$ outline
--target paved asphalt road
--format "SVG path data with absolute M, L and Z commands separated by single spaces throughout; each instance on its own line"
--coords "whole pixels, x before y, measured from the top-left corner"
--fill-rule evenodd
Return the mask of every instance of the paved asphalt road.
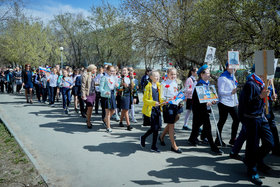
M 59 186 L 88 187 L 95 186 L 99 187 L 103 186 L 107 187 L 116 186 L 138 186 L 143 185 L 150 186 L 154 185 L 163 186 L 253 186 L 248 180 L 246 176 L 246 169 L 242 162 L 236 160 L 230 159 L 228 155 L 230 148 L 223 148 L 224 154 L 220 156 L 212 155 L 208 146 L 190 147 L 186 141 L 190 134 L 190 131 L 181 130 L 182 126 L 183 118 L 176 125 L 176 142 L 183 151 L 183 154 L 177 154 L 170 151 L 170 143 L 168 135 L 165 140 L 167 147 L 158 146 L 162 153 L 152 153 L 149 151 L 151 143 L 151 137 L 148 138 L 146 147 L 143 151 L 139 145 L 139 136 L 145 133 L 147 127 L 141 127 L 141 104 L 136 107 L 138 123 L 132 124 L 134 128 L 131 132 L 119 127 L 117 122 L 113 122 L 111 134 L 106 133 L 100 119 L 100 115 L 92 115 L 93 129 L 88 130 L 85 124 L 85 120 L 71 110 L 69 115 L 63 114 L 62 103 L 57 103 L 54 109 L 46 105 L 36 102 L 33 105 L 25 103 L 24 95 L 18 96 L 3 94 L 0 97 L 0 117 L 14 134 L 23 147 L 31 155 L 29 155 L 41 174 L 45 179 L 49 186 Z M 271 186 L 280 186 L 280 161 L 279 157 L 269 155 L 265 161 L 274 169 L 267 174 L 262 174 L 264 185 Z M 224 128 L 223 136 L 226 143 L 230 136 L 230 128 L 231 120 L 228 120 Z M 214 135 L 215 133 L 214 122 L 211 127 Z M 244 155 L 244 146 L 241 154 Z M 218 115 L 216 112 L 216 117 L 218 120 Z

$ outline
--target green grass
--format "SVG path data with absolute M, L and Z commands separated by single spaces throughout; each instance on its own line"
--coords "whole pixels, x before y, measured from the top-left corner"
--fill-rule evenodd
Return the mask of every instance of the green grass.
M 0 171 L 0 186 L 9 186 L 14 183 L 23 184 L 29 185 L 32 184 L 36 186 L 47 186 L 39 175 L 34 167 L 18 144 L 14 138 L 8 131 L 0 121 L 0 163 L 5 163 Z

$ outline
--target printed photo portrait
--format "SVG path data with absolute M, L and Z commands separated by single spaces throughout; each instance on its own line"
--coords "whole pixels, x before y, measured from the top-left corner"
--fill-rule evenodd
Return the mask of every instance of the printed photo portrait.
M 236 66 L 237 65 L 238 67 L 239 63 L 239 52 L 237 51 L 228 51 L 228 60 L 229 66 L 233 65 Z
M 207 49 L 206 55 L 205 58 L 205 62 L 208 63 L 212 63 L 214 60 L 216 49 L 216 48 L 208 46 Z

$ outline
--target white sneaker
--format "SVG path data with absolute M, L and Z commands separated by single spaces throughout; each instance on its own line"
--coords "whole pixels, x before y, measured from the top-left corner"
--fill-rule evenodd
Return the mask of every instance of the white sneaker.
M 51 107 L 55 107 L 54 103 L 53 105 L 52 103 Z
M 107 133 L 111 133 L 112 131 L 112 129 L 111 128 L 107 128 L 106 131 Z
M 139 122 L 135 119 L 132 120 L 133 123 L 136 123 Z
M 117 115 L 116 114 L 115 119 L 118 123 L 120 121 L 120 117 Z

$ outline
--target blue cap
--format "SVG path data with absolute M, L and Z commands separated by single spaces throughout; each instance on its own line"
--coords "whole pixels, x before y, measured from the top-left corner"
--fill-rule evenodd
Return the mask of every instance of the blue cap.
M 204 70 L 208 68 L 208 65 L 206 64 L 205 63 L 202 67 L 201 66 L 197 72 L 198 75 L 200 75 Z
M 106 62 L 104 62 L 104 65 L 108 65 L 112 66 L 112 63 Z

